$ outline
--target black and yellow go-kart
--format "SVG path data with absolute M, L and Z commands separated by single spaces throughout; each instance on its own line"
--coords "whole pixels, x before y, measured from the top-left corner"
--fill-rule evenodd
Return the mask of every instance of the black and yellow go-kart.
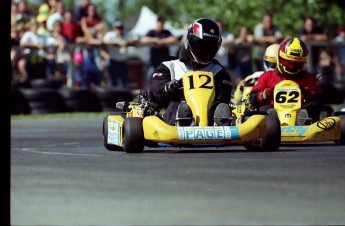
M 281 142 L 316 142 L 333 141 L 338 144 L 345 145 L 345 112 L 336 112 L 329 115 L 330 112 L 323 112 L 320 116 L 320 120 L 313 122 L 306 111 L 302 109 L 302 100 L 301 89 L 298 84 L 290 80 L 286 80 L 276 84 L 274 91 L 274 108 L 279 118 L 281 125 Z
M 281 127 L 281 143 L 291 143 L 298 142 L 302 143 L 313 142 L 318 142 L 333 141 L 337 144 L 345 145 L 345 112 L 335 112 L 327 105 L 327 110 L 320 112 L 320 120 L 313 122 L 306 111 L 302 109 L 302 101 L 301 89 L 298 84 L 290 80 L 284 80 L 276 85 L 274 91 L 274 113 L 279 119 Z M 250 86 L 244 88 L 241 104 L 234 107 L 233 114 L 237 117 L 238 122 L 249 113 L 251 108 L 248 99 L 252 87 Z
M 193 126 L 173 126 L 164 122 L 160 116 L 150 106 L 150 101 L 145 98 L 139 97 L 137 102 L 121 103 L 116 103 L 121 106 L 125 113 L 113 113 L 106 116 L 103 122 L 103 136 L 105 149 L 122 151 L 123 150 L 128 153 L 138 153 L 143 151 L 145 146 L 152 147 L 170 146 L 177 147 L 199 147 L 204 145 L 217 147 L 242 144 L 249 150 L 256 150 L 275 151 L 279 149 L 280 145 L 280 129 L 279 120 L 268 115 L 253 115 L 247 119 L 244 123 L 234 126 L 215 126 L 209 125 L 209 110 L 215 95 L 213 73 L 202 71 L 197 71 L 193 72 L 189 72 L 183 75 L 183 88 L 185 99 L 192 111 L 193 115 Z

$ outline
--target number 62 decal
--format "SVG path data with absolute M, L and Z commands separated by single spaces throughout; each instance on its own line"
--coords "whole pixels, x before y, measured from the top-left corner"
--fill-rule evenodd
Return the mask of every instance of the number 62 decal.
M 280 91 L 276 94 L 275 98 L 275 102 L 278 103 L 297 103 L 300 95 L 300 93 L 296 91 L 292 91 L 288 93 L 287 91 Z

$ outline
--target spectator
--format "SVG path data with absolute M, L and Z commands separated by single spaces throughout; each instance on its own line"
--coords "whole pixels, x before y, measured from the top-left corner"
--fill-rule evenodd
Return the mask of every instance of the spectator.
M 74 65 L 74 74 L 73 79 L 69 80 L 71 84 L 68 84 L 74 87 L 80 87 L 82 86 L 84 73 L 83 66 L 84 58 L 83 49 L 79 46 L 75 48 L 73 54 L 73 60 L 72 58 Z
M 30 10 L 28 9 L 26 0 L 21 0 L 19 1 L 18 2 L 18 7 L 17 20 L 31 21 L 32 20 L 35 18 L 35 14 Z
M 84 43 L 90 41 L 88 40 L 97 38 L 97 33 L 96 26 L 102 22 L 102 21 L 101 17 L 97 14 L 96 5 L 92 4 L 89 4 L 87 8 L 87 15 L 82 18 L 80 22 L 80 24 L 83 36 L 76 39 L 76 42 L 80 43 Z
M 66 75 L 67 69 L 68 68 L 62 68 L 60 67 L 58 71 L 57 62 L 57 57 L 61 58 L 59 55 L 65 54 L 63 52 L 65 49 L 66 42 L 65 38 L 61 35 L 61 22 L 57 20 L 58 21 L 55 21 L 53 25 L 53 29 L 50 36 L 47 37 L 46 43 L 46 47 L 47 69 L 47 78 L 61 78 L 61 77 Z
M 46 35 L 46 36 L 50 35 L 50 33 L 46 27 L 46 22 L 48 18 L 49 14 L 49 8 L 47 4 L 45 4 L 40 7 L 39 8 L 38 14 L 36 18 L 37 24 L 38 22 L 38 27 L 37 34 L 42 35 Z
M 180 45 L 176 52 L 177 53 L 174 55 L 178 57 L 182 48 L 184 48 L 184 44 L 186 40 L 187 32 L 190 25 L 190 23 L 185 23 L 183 26 L 183 34 L 179 39 Z
M 108 72 L 111 82 L 111 86 L 118 86 L 118 79 L 121 80 L 122 87 L 126 89 L 129 87 L 130 80 L 129 82 L 129 77 L 128 73 L 129 73 L 127 62 L 127 46 L 132 44 L 136 42 L 137 40 L 130 37 L 125 31 L 123 23 L 118 21 L 113 24 L 113 30 L 107 32 L 103 39 L 103 43 L 108 45 L 107 47 L 109 54 L 107 54 L 108 64 Z
M 44 17 L 47 18 L 56 11 L 56 2 L 60 0 L 45 0 L 44 3 L 41 4 L 38 9 L 38 12 L 45 12 L 41 14 L 43 18 Z M 41 18 L 37 18 L 35 19 L 42 20 Z M 47 12 L 49 13 L 44 13 Z
M 257 24 L 254 29 L 254 37 L 256 41 L 262 44 L 268 45 L 281 42 L 282 36 L 279 26 L 273 23 L 273 15 L 269 13 L 268 13 L 263 16 L 263 20 L 262 23 Z
M 45 41 L 44 36 L 37 34 L 38 25 L 36 21 L 32 21 L 30 25 L 30 30 L 26 31 L 21 38 L 20 42 L 20 46 L 25 49 L 23 50 L 25 57 L 18 64 L 24 67 L 21 68 L 22 74 L 22 80 L 29 80 L 39 78 L 46 78 L 46 73 L 45 69 L 46 65 L 46 61 L 44 53 L 44 47 Z
M 267 13 L 263 16 L 263 18 L 262 22 L 256 25 L 254 29 L 254 37 L 255 41 L 261 44 L 257 51 L 257 55 L 254 56 L 257 70 L 263 70 L 262 65 L 262 58 L 265 50 L 268 46 L 272 44 L 279 43 L 282 39 L 282 34 L 278 25 L 276 25 L 273 21 L 273 14 Z
M 11 58 L 11 63 L 13 75 L 16 75 L 21 72 L 19 72 L 18 63 L 23 56 L 21 53 L 20 49 L 18 48 L 22 30 L 22 26 L 19 26 L 17 22 L 17 14 L 19 13 L 19 9 L 18 4 L 16 1 L 12 1 L 11 6 L 11 50 L 10 54 Z M 12 79 L 16 80 L 15 76 L 13 76 Z
M 240 81 L 244 79 L 247 75 L 249 75 L 253 73 L 252 64 L 253 63 L 252 56 L 252 48 L 251 44 L 253 43 L 254 39 L 253 35 L 250 33 L 249 28 L 245 26 L 241 26 L 239 32 L 237 36 L 234 40 L 233 42 L 236 46 L 230 49 L 229 55 L 231 53 L 234 64 L 234 68 L 233 72 L 235 85 L 238 85 Z
M 14 31 L 13 35 L 18 35 L 18 37 L 21 37 L 25 31 L 30 28 L 31 23 L 35 20 L 35 15 L 27 8 L 26 1 L 24 0 L 18 0 L 20 1 L 15 1 L 12 3 L 11 12 L 11 25 L 14 26 L 13 31 Z
M 302 41 L 306 42 L 311 53 L 311 58 L 309 62 L 309 67 L 310 71 L 312 68 L 313 72 L 313 73 L 317 73 L 318 64 L 321 48 L 309 42 L 319 42 L 326 41 L 328 40 L 328 36 L 326 35 L 321 27 L 316 26 L 316 20 L 310 17 L 308 17 L 304 19 L 304 24 L 302 29 L 301 27 L 299 34 Z
M 64 14 L 64 19 L 61 25 L 61 33 L 66 39 L 68 43 L 75 43 L 77 37 L 81 34 L 81 30 L 79 24 L 75 21 L 73 19 L 73 12 L 70 10 L 66 10 Z
M 11 4 L 11 26 L 15 26 L 17 24 L 19 11 L 18 3 L 16 1 L 12 1 Z
M 229 58 L 228 55 L 229 51 L 229 47 L 228 45 L 233 41 L 234 37 L 234 35 L 229 32 L 224 30 L 224 23 L 219 17 L 216 21 L 217 24 L 220 30 L 222 39 L 222 43 L 215 57 L 227 70 L 230 70 Z
M 339 45 L 335 45 L 333 52 L 334 52 L 334 60 L 336 71 L 337 80 L 340 81 L 345 82 L 345 26 L 343 25 L 341 26 L 339 26 L 337 30 L 337 35 L 334 39 L 335 43 L 343 43 Z
M 87 9 L 90 3 L 90 0 L 81 0 L 80 3 L 80 5 L 76 8 L 75 9 L 73 13 L 74 17 L 74 21 L 77 21 L 75 22 L 80 23 L 82 18 L 86 16 L 87 16 Z
M 46 26 L 49 31 L 52 31 L 53 29 L 53 25 L 55 21 L 60 21 L 61 23 L 64 19 L 64 13 L 65 9 L 64 4 L 62 1 L 57 1 L 55 7 L 56 7 L 56 11 L 50 15 L 49 16 L 47 19 Z
M 102 58 L 101 59 L 102 49 L 93 47 L 96 46 L 100 47 L 102 43 L 102 37 L 105 30 L 105 27 L 101 17 L 97 13 L 96 5 L 90 3 L 87 8 L 87 16 L 83 17 L 80 23 L 83 36 L 75 38 L 77 43 L 84 43 L 89 44 L 82 51 L 84 61 L 83 59 L 82 67 L 77 67 L 82 71 L 76 72 L 81 75 L 82 81 L 82 86 L 87 86 L 93 85 L 100 86 L 103 77 Z
M 156 29 L 149 30 L 145 36 L 141 38 L 141 42 L 143 43 L 152 44 L 151 48 L 150 49 L 150 60 L 149 67 L 147 75 L 148 79 L 151 79 L 154 69 L 163 61 L 168 57 L 170 56 L 170 50 L 168 46 L 167 45 L 169 44 L 178 42 L 178 39 L 172 35 L 172 34 L 169 30 L 165 29 L 164 28 L 165 19 L 163 17 L 159 16 L 157 19 L 156 24 Z
M 310 17 L 308 17 L 304 19 L 304 25 L 302 29 L 300 31 L 300 39 L 305 42 L 310 41 L 327 41 L 328 39 L 328 38 L 327 34 L 325 34 L 322 28 L 316 26 L 316 20 Z
M 319 83 L 323 85 L 328 85 L 332 83 L 333 83 L 334 79 L 335 70 L 335 66 L 332 58 L 329 52 L 325 49 L 321 49 L 319 55 L 318 61 L 317 74 L 321 75 L 319 79 Z

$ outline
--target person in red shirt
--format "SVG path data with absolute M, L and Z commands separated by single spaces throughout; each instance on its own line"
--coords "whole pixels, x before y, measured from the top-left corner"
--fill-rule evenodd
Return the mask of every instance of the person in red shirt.
M 260 76 L 257 82 L 253 87 L 250 94 L 250 102 L 253 107 L 261 110 L 266 111 L 273 107 L 274 102 L 273 97 L 273 93 L 275 85 L 284 80 L 292 80 L 300 86 L 302 93 L 302 108 L 306 109 L 309 116 L 316 122 L 319 118 L 319 113 L 322 108 L 322 90 L 318 83 L 316 75 L 308 72 L 304 69 L 309 53 L 306 44 L 298 38 L 294 37 L 292 38 L 287 38 L 280 43 L 278 50 L 277 65 L 275 70 L 271 70 L 264 73 Z
M 76 38 L 81 35 L 81 29 L 78 23 L 73 20 L 73 12 L 70 10 L 66 10 L 64 14 L 64 20 L 61 25 L 61 34 L 66 38 L 69 43 L 75 43 Z

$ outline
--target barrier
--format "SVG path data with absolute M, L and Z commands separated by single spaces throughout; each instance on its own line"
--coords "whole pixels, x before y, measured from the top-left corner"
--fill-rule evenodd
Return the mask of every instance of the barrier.
M 66 51 L 70 60 L 68 66 L 70 72 L 66 79 L 44 79 L 42 75 L 32 75 L 32 80 L 24 84 L 15 84 L 12 88 L 12 97 L 13 103 L 12 110 L 12 114 L 20 114 L 52 112 L 95 111 L 116 111 L 115 104 L 117 96 L 125 98 L 122 100 L 130 100 L 133 96 L 131 90 L 121 90 L 121 87 L 112 87 L 109 84 L 106 70 L 102 70 L 105 82 L 91 92 L 88 88 L 84 88 L 76 86 L 76 69 L 78 61 L 73 59 L 76 50 L 93 49 L 99 50 L 107 48 L 119 48 L 119 47 L 108 45 L 99 45 L 71 44 L 66 46 Z M 149 51 L 150 45 L 138 44 L 133 46 L 129 46 L 125 48 L 128 58 L 127 63 L 129 67 L 129 76 L 132 89 L 140 89 L 146 86 L 146 73 L 150 59 L 149 58 Z M 332 54 L 341 47 L 345 48 L 345 42 L 337 42 L 331 41 L 329 42 L 306 42 L 309 48 L 310 54 L 307 65 L 308 71 L 316 71 L 316 66 L 315 62 L 318 62 L 318 56 L 316 52 L 326 48 Z M 254 60 L 257 59 L 261 60 L 262 58 L 256 50 L 265 47 L 257 43 L 251 44 L 243 44 L 239 45 L 231 44 L 224 46 L 222 55 L 217 57 L 226 57 L 222 60 L 227 60 L 229 48 L 244 47 L 249 47 L 253 50 L 252 61 L 253 67 L 256 67 Z M 343 101 L 345 92 L 344 81 L 340 83 L 334 80 L 331 86 L 327 83 L 327 89 L 331 93 L 330 98 L 334 99 L 336 103 Z M 169 45 L 171 55 L 177 56 L 181 43 L 180 42 Z M 55 101 L 47 101 L 37 97 L 42 95 L 54 96 L 56 105 L 48 104 Z M 40 63 L 34 68 L 42 73 L 42 61 L 37 61 Z M 97 93 L 104 96 L 109 96 L 108 101 L 103 98 L 97 97 Z M 24 50 L 17 46 L 11 47 L 22 52 Z M 63 105 L 57 96 L 62 97 Z M 48 110 L 42 110 L 45 106 Z

